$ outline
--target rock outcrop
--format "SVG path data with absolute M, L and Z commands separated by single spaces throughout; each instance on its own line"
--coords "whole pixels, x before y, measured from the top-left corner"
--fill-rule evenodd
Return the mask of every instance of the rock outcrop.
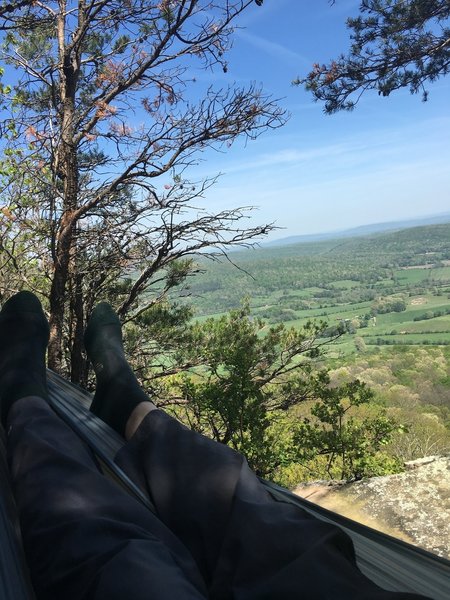
M 450 558 L 450 457 L 434 456 L 406 463 L 404 473 L 368 479 L 352 483 L 330 482 L 319 482 L 298 486 L 293 492 L 320 505 L 377 529 L 400 538 L 446 558 Z

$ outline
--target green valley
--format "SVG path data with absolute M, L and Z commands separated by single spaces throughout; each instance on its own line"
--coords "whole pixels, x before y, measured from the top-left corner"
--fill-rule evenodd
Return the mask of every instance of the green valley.
M 394 232 L 342 240 L 331 240 L 270 248 L 260 248 L 231 253 L 231 262 L 209 262 L 204 265 L 204 272 L 196 277 L 190 287 L 190 295 L 195 298 L 196 316 L 201 318 L 207 315 L 216 315 L 238 306 L 244 297 L 249 297 L 253 313 L 272 323 L 284 321 L 287 325 L 300 326 L 310 319 L 326 319 L 332 326 L 345 322 L 349 333 L 340 339 L 340 352 L 352 352 L 351 343 L 357 333 L 368 345 L 399 344 L 444 344 L 450 341 L 450 223 L 401 230 Z M 388 305 L 397 303 L 391 311 Z
M 326 321 L 323 352 L 317 363 L 329 373 L 331 387 L 346 385 L 357 378 L 373 391 L 373 398 L 363 406 L 354 406 L 351 411 L 362 423 L 382 411 L 398 425 L 374 465 L 366 468 L 373 474 L 396 471 L 402 462 L 431 454 L 447 453 L 450 449 L 450 224 L 440 224 L 360 237 L 255 249 L 232 253 L 229 262 L 201 262 L 204 272 L 193 279 L 186 301 L 195 306 L 197 324 L 205 323 L 212 317 L 221 317 L 247 299 L 252 317 L 266 322 L 266 331 L 279 325 L 299 331 L 310 322 Z M 325 461 L 319 456 L 310 460 L 287 460 L 274 476 L 282 484 L 294 486 L 298 481 L 330 475 Z M 294 430 L 297 422 L 310 418 L 311 403 L 305 402 L 287 412 L 288 429 Z M 336 334 L 339 338 L 328 344 L 325 338 Z M 308 439 L 303 428 L 301 440 Z

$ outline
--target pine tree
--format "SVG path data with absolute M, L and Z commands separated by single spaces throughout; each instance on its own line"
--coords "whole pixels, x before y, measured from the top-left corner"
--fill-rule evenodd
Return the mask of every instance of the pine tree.
M 328 64 L 315 64 L 311 72 L 304 78 L 298 78 L 294 84 L 305 84 L 307 90 L 311 91 L 315 99 L 324 103 L 324 111 L 330 114 L 342 110 L 352 110 L 365 91 L 376 90 L 380 96 L 389 96 L 393 91 L 406 87 L 413 93 L 421 92 L 424 101 L 429 96 L 425 85 L 448 74 L 450 70 L 450 3 L 446 0 L 364 0 L 360 5 L 360 15 L 347 21 L 351 34 L 351 48 L 347 55 L 343 54 Z
M 82 358 L 82 333 L 87 316 L 97 299 L 111 298 L 123 319 L 128 320 L 167 297 L 168 292 L 196 270 L 192 257 L 201 250 L 223 252 L 231 245 L 245 244 L 269 230 L 270 226 L 242 227 L 243 209 L 229 209 L 216 214 L 195 207 L 214 180 L 189 182 L 187 170 L 208 147 L 229 147 L 237 137 L 254 138 L 267 128 L 283 124 L 284 112 L 253 83 L 244 88 L 206 89 L 192 77 L 193 68 L 228 70 L 226 55 L 230 47 L 235 19 L 253 4 L 252 0 L 233 0 L 225 3 L 214 0 L 62 0 L 6 3 L 0 7 L 0 59 L 4 69 L 2 89 L 2 122 L 1 205 L 13 216 L 2 220 L 1 238 L 15 260 L 13 240 L 21 238 L 21 263 L 37 263 L 48 288 L 50 323 L 49 365 L 59 371 L 69 368 L 74 382 L 85 379 L 85 365 Z

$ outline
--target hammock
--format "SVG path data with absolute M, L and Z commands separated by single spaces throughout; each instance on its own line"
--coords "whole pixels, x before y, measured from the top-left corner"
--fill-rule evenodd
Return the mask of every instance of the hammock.
M 318 506 L 272 483 L 262 481 L 275 500 L 294 503 L 315 517 L 339 526 L 352 538 L 355 548 L 357 562 L 360 570 L 381 587 L 388 590 L 423 594 L 435 600 L 448 600 L 450 596 L 450 561 L 440 557 Z M 88 411 L 91 400 L 91 395 L 48 370 L 50 403 L 55 411 L 95 453 L 105 473 L 111 476 L 131 494 L 150 510 L 155 510 L 148 498 L 123 472 L 114 462 L 114 456 L 124 443 L 124 439 L 108 426 Z M 30 600 L 34 598 L 20 544 L 20 536 L 14 516 L 14 506 L 11 491 L 3 485 L 0 503 L 0 598 L 7 600 Z M 3 482 L 10 480 L 3 454 L 0 469 Z

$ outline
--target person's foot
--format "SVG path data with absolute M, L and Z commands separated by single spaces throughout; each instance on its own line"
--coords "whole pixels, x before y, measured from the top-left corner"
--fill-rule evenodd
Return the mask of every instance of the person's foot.
M 0 396 L 1 420 L 4 425 L 9 410 L 15 400 L 28 396 L 48 397 L 46 378 L 45 356 L 49 337 L 49 326 L 40 302 L 35 295 L 27 291 L 23 291 L 16 294 L 5 303 L 0 313 Z
M 141 388 L 131 368 L 126 360 L 123 348 L 121 325 L 118 317 L 110 305 L 102 301 L 93 311 L 86 329 L 84 339 L 85 347 L 89 358 L 93 364 L 97 382 L 96 390 L 90 410 L 124 437 L 127 421 L 136 406 L 142 402 L 148 402 L 149 398 Z

